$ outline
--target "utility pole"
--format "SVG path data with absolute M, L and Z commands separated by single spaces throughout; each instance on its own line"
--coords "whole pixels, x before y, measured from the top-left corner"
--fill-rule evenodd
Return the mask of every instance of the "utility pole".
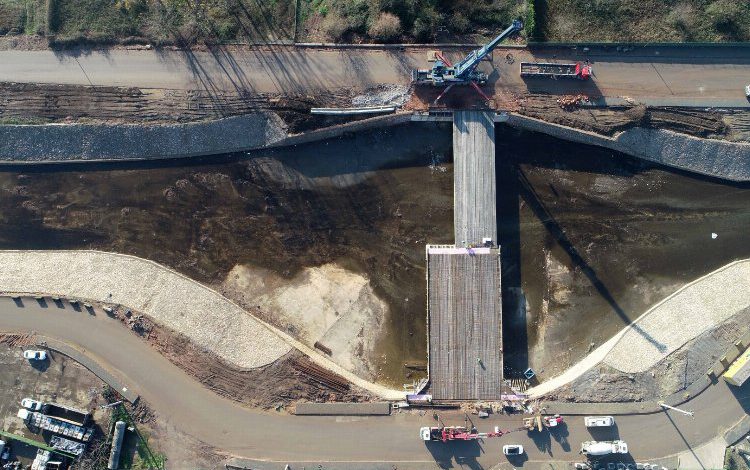
M 689 416 L 694 419 L 694 412 L 690 411 L 683 410 L 666 404 L 664 402 L 660 402 L 658 403 L 662 408 L 666 409 L 670 409 Z

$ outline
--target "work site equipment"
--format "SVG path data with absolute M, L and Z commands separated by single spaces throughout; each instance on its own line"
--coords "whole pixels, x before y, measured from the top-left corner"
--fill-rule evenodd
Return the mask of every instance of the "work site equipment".
M 487 80 L 487 74 L 476 69 L 480 62 L 507 37 L 523 29 L 523 22 L 516 19 L 509 27 L 489 43 L 480 48 L 473 51 L 457 64 L 453 66 L 441 53 L 436 53 L 436 60 L 431 70 L 412 70 L 412 80 L 414 84 L 427 84 L 435 86 L 444 86 L 460 84 L 464 85 L 471 84 L 484 84 Z
M 523 419 L 524 429 L 531 431 L 537 431 L 541 432 L 546 428 L 552 428 L 556 427 L 564 422 L 563 418 L 558 414 L 551 416 L 546 416 L 542 417 L 539 413 L 536 416 Z
M 521 77 L 569 78 L 576 78 L 580 80 L 588 80 L 593 72 L 591 65 L 587 62 L 583 64 L 579 62 L 572 64 L 560 64 L 549 62 L 521 62 Z
M 593 72 L 590 64 L 578 62 L 574 63 L 542 63 L 520 62 L 520 73 L 521 77 L 534 78 L 538 77 L 543 78 L 572 78 L 586 80 L 590 78 Z
M 465 441 L 499 437 L 512 432 L 500 430 L 496 425 L 494 432 L 484 433 L 477 432 L 475 429 L 470 430 L 465 426 L 443 426 L 439 427 L 424 427 L 420 428 L 420 438 L 425 441 L 438 441 L 442 442 L 455 441 Z

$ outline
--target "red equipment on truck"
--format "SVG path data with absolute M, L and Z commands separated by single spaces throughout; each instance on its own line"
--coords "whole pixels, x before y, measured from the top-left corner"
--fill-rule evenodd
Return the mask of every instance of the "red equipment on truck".
M 512 431 L 502 431 L 496 426 L 494 432 L 486 433 L 480 433 L 473 429 L 470 431 L 466 426 L 452 426 L 444 427 L 424 427 L 420 428 L 420 436 L 423 441 L 438 441 L 442 442 L 455 441 L 464 441 L 500 437 Z
M 592 74 L 592 67 L 587 61 L 584 65 L 580 62 L 572 63 L 541 63 L 521 62 L 520 67 L 520 74 L 522 77 L 567 78 L 575 78 L 585 80 L 589 79 Z

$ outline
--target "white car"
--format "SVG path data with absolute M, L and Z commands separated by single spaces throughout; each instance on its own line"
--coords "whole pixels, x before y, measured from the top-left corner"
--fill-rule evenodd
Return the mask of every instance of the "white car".
M 584 418 L 586 428 L 587 427 L 608 427 L 613 426 L 615 422 L 613 416 L 589 416 Z
M 29 360 L 33 360 L 42 361 L 46 360 L 47 356 L 46 351 L 36 350 L 25 350 L 23 353 L 23 357 Z
M 502 449 L 503 450 L 503 454 L 507 456 L 519 456 L 523 454 L 524 453 L 524 449 L 522 445 L 504 445 Z
M 21 400 L 21 405 L 22 407 L 32 411 L 38 411 L 42 409 L 43 403 L 39 401 L 28 398 L 25 398 Z
M 745 88 L 745 93 L 746 97 L 750 99 L 750 85 L 747 85 Z

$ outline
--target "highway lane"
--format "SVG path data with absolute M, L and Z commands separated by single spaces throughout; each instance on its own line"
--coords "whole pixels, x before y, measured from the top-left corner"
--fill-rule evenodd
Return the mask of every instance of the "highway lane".
M 75 311 L 68 305 L 62 310 L 51 304 L 43 309 L 34 299 L 25 299 L 23 307 L 17 306 L 10 298 L 0 298 L 0 331 L 35 332 L 65 341 L 84 349 L 86 354 L 110 370 L 144 398 L 167 423 L 207 443 L 236 455 L 256 459 L 280 461 L 424 462 L 425 469 L 451 462 L 467 462 L 487 468 L 506 459 L 501 455 L 501 445 L 508 443 L 522 443 L 526 448 L 530 460 L 577 460 L 580 443 L 591 438 L 580 417 L 571 417 L 561 433 L 531 439 L 525 432 L 518 432 L 496 439 L 462 445 L 426 444 L 418 439 L 419 426 L 435 424 L 430 414 L 405 413 L 387 417 L 297 417 L 246 409 L 205 389 L 115 320 L 100 311 L 95 315 Z M 721 382 L 686 405 L 697 413 L 694 420 L 679 414 L 617 416 L 617 430 L 596 434 L 599 439 L 618 436 L 629 443 L 633 457 L 640 460 L 660 457 L 687 450 L 711 439 L 739 420 L 750 407 L 750 390 L 746 386 L 736 395 Z M 521 417 L 494 416 L 476 423 L 480 430 L 489 430 L 496 425 L 505 430 L 519 427 Z M 445 424 L 462 424 L 463 418 L 455 413 L 442 413 Z
M 428 66 L 426 49 L 391 50 L 349 49 L 326 50 L 285 47 L 219 49 L 212 51 L 135 50 L 117 49 L 94 51 L 0 51 L 0 81 L 102 85 L 176 89 L 204 89 L 214 93 L 233 91 L 273 93 L 312 93 L 319 90 L 344 88 L 358 90 L 381 84 L 409 84 L 411 69 Z M 739 47 L 733 48 L 696 49 L 691 58 L 689 49 L 664 47 L 640 48 L 637 53 L 622 53 L 609 49 L 583 52 L 582 48 L 534 49 L 499 48 L 493 54 L 493 63 L 484 63 L 479 67 L 491 73 L 490 84 L 498 92 L 586 93 L 593 96 L 628 97 L 643 100 L 668 97 L 677 99 L 714 98 L 731 99 L 738 105 L 747 104 L 742 88 L 750 81 L 750 48 Z M 581 61 L 592 60 L 595 77 L 592 81 L 535 79 L 523 81 L 518 72 L 519 62 L 532 60 L 549 61 Z M 446 55 L 455 60 L 461 59 L 463 51 L 451 51 Z

